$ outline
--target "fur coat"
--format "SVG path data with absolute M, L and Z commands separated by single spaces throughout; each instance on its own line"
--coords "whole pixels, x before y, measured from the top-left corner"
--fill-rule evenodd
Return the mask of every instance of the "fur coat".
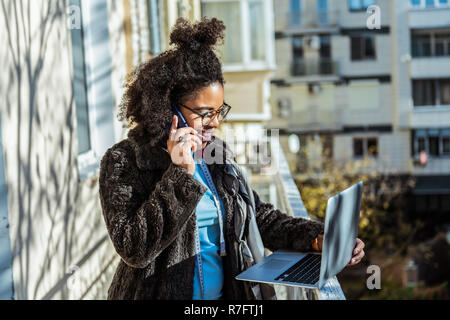
M 188 300 L 192 299 L 195 262 L 195 248 L 194 229 L 196 217 L 196 206 L 207 189 L 183 168 L 172 163 L 169 153 L 161 143 L 139 137 L 133 129 L 128 132 L 128 138 L 119 142 L 107 150 L 102 159 L 100 168 L 99 187 L 102 211 L 108 234 L 117 253 L 121 257 L 108 292 L 108 299 L 179 299 Z M 257 223 L 265 247 L 271 250 L 286 249 L 305 251 L 310 251 L 313 240 L 324 231 L 322 222 L 291 217 L 275 209 L 272 204 L 262 202 L 254 190 Z M 237 269 L 233 222 L 233 197 L 224 186 L 224 164 L 210 164 L 209 168 L 217 190 L 224 203 L 226 214 L 225 233 L 227 256 L 223 257 L 224 271 L 224 281 L 223 296 L 225 300 L 252 299 L 248 294 L 247 282 L 235 280 L 235 276 L 240 273 Z M 232 156 L 223 141 L 214 136 L 209 145 L 223 153 L 224 158 Z

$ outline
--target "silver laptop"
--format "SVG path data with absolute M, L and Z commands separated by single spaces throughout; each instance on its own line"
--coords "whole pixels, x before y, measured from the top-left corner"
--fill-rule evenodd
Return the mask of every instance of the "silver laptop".
M 322 253 L 312 252 L 298 252 L 282 250 L 275 252 L 237 276 L 237 280 L 268 283 L 273 284 L 320 289 L 328 280 L 336 275 L 349 263 L 356 243 L 363 186 L 362 181 L 328 199 L 326 212 Z

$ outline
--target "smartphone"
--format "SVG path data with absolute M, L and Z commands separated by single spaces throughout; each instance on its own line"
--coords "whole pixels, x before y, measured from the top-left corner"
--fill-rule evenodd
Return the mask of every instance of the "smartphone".
M 178 119 L 178 124 L 177 129 L 184 127 L 188 127 L 188 125 L 181 112 L 177 106 L 173 104 L 172 107 L 172 109 L 175 115 L 177 115 Z M 166 129 L 167 134 L 169 135 L 172 123 L 169 123 Z

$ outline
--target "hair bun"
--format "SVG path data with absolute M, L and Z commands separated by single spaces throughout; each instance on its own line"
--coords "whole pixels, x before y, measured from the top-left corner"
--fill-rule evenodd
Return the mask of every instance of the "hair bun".
M 170 35 L 170 44 L 175 45 L 178 49 L 183 50 L 198 51 L 208 49 L 212 49 L 219 41 L 223 42 L 225 26 L 223 22 L 216 18 L 208 19 L 204 17 L 202 20 L 196 23 L 192 24 L 184 18 L 178 18 L 174 27 Z

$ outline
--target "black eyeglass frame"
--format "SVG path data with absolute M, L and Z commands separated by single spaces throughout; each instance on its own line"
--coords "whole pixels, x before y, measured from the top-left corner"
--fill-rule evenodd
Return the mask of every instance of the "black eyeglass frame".
M 189 110 L 198 115 L 202 118 L 202 123 L 203 125 L 207 125 L 217 116 L 222 112 L 224 108 L 228 108 L 220 121 L 224 121 L 225 119 L 232 107 L 226 103 L 224 102 L 222 106 L 220 106 L 217 110 L 206 112 L 208 113 L 203 114 L 183 104 L 179 103 L 179 106 L 183 107 Z M 206 123 L 204 122 L 206 116 L 210 115 L 210 120 Z

